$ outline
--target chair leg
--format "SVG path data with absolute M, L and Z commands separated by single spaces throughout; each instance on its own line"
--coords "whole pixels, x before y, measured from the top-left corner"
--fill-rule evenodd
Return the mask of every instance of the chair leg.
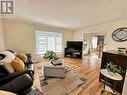
M 116 85 L 116 81 L 114 81 L 113 90 L 113 95 L 116 95 L 115 91 Z

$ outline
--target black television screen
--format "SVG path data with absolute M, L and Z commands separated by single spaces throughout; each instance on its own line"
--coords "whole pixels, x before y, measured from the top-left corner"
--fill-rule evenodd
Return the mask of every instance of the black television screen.
M 82 48 L 83 42 L 81 41 L 67 41 L 67 48 L 71 48 L 75 50 L 82 50 Z

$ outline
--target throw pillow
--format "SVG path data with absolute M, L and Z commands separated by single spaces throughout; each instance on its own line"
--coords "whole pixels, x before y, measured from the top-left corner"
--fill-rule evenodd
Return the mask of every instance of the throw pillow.
M 6 56 L 4 54 L 0 54 L 0 60 L 4 59 Z
M 27 58 L 26 54 L 22 52 L 19 52 L 17 55 L 18 59 L 19 58 L 24 62 L 26 62 Z
M 15 56 L 12 52 L 8 51 L 4 51 L 0 52 L 0 54 L 3 54 L 13 60 L 14 58 L 15 60 Z
M 3 65 L 4 69 L 9 73 L 14 73 L 14 69 L 12 65 L 11 64 L 12 60 L 16 59 L 15 58 L 15 55 L 12 53 L 8 51 L 4 51 L 0 52 L 0 54 L 4 54 L 5 56 L 5 58 L 1 59 L 3 60 L 0 60 Z
M 0 95 L 17 95 L 11 92 L 0 90 Z
M 16 57 L 15 56 L 15 60 L 20 61 L 22 61 L 20 58 Z
M 0 65 L 4 66 L 3 65 L 3 62 L 0 61 Z
M 16 71 L 24 71 L 25 67 L 25 65 L 23 61 L 18 58 L 16 58 L 16 59 L 12 61 L 12 65 Z

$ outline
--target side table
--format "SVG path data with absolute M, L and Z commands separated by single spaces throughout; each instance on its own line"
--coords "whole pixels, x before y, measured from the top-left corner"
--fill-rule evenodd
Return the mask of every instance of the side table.
M 101 71 L 100 71 L 103 76 L 105 77 L 104 80 L 104 86 L 102 92 L 101 90 L 101 94 L 106 91 L 110 92 L 114 95 L 116 94 L 115 91 L 116 83 L 117 81 L 121 81 L 123 78 L 120 74 L 116 73 L 114 74 L 113 72 L 109 72 L 105 69 L 101 69 Z M 106 85 L 107 82 L 108 84 L 108 79 L 110 79 L 114 81 L 113 89 Z

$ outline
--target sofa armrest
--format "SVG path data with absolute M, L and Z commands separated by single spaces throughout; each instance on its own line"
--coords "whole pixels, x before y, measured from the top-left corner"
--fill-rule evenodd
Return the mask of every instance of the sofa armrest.
M 24 89 L 26 89 L 32 86 L 33 84 L 33 82 L 31 78 L 28 74 L 24 74 L 20 76 L 7 83 L 4 85 L 0 86 L 0 90 L 11 91 L 9 92 L 18 93 L 24 91 Z
M 27 64 L 26 66 L 26 70 L 27 70 L 31 71 L 34 76 L 34 65 L 32 64 Z
M 4 69 L 3 65 L 0 65 L 0 78 L 5 76 L 9 73 Z
M 24 74 L 28 74 L 33 80 L 33 71 L 29 70 L 25 70 L 22 72 L 15 72 L 11 74 L 8 74 L 7 76 L 0 78 L 0 86 L 6 84 L 8 82 L 9 82 L 14 79 Z
M 25 63 L 26 64 L 33 64 L 33 62 L 32 57 L 30 53 L 27 53 L 26 55 L 28 59 L 27 60 Z

